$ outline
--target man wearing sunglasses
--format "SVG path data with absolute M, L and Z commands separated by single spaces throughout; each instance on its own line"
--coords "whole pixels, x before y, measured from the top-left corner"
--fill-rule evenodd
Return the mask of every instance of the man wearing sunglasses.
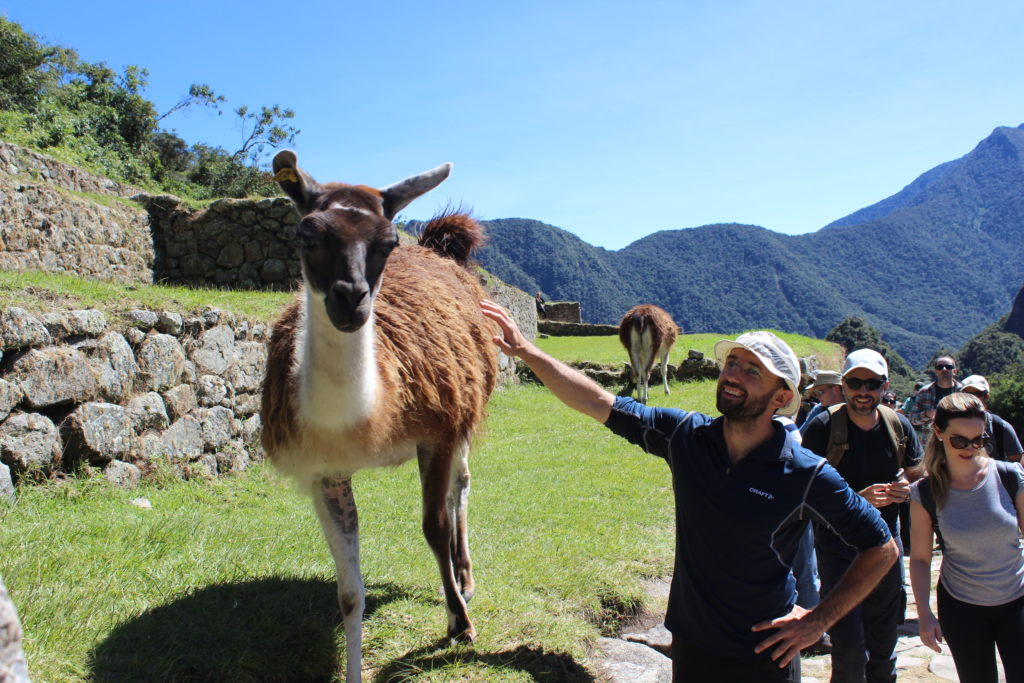
M 853 489 L 880 512 L 893 537 L 901 547 L 897 504 L 908 499 L 910 481 L 917 478 L 923 453 L 919 439 L 907 418 L 880 404 L 883 394 L 888 388 L 888 366 L 881 354 L 869 349 L 861 349 L 848 354 L 842 374 L 845 403 L 825 411 L 803 427 L 804 446 L 829 460 Z M 897 627 L 903 620 L 906 598 L 902 575 L 902 561 L 898 561 L 863 602 L 832 627 L 832 683 L 895 681 Z M 825 597 L 850 569 L 855 553 L 827 527 L 816 525 L 815 542 L 822 593 Z
M 953 392 L 962 391 L 963 385 L 956 380 L 957 362 L 949 355 L 940 355 L 935 361 L 934 367 L 935 381 L 926 385 L 919 390 L 915 396 L 914 406 L 909 416 L 912 423 L 923 441 L 930 431 L 935 413 L 935 408 L 940 400 Z
M 971 375 L 963 380 L 963 392 L 971 394 L 978 398 L 986 409 L 986 423 L 984 435 L 988 438 L 986 449 L 989 457 L 998 460 L 1007 460 L 1013 462 L 1020 462 L 1024 450 L 1013 426 L 1002 418 L 988 410 L 989 384 L 986 378 L 980 375 Z

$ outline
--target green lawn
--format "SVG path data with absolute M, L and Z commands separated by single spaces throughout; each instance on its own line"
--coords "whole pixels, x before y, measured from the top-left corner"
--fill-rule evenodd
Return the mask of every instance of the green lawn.
M 307 498 L 267 470 L 210 482 L 178 482 L 125 493 L 96 478 L 21 488 L 18 505 L 0 510 L 0 571 L 21 613 L 30 670 L 35 681 L 134 681 L 138 680 L 331 681 L 344 664 L 344 638 L 336 607 L 332 563 Z M 362 525 L 362 564 L 369 595 L 364 648 L 369 681 L 591 680 L 585 659 L 596 636 L 614 632 L 621 619 L 642 604 L 641 579 L 670 574 L 673 554 L 671 494 L 668 467 L 555 401 L 543 387 L 519 386 L 498 391 L 472 460 L 471 537 L 477 593 L 469 608 L 480 636 L 473 647 L 449 646 L 436 566 L 420 532 L 419 483 L 415 465 L 358 473 L 355 481 Z M 672 394 L 707 408 L 713 384 L 705 381 Z M 150 498 L 154 508 L 146 511 L 128 504 L 136 495 Z
M 544 351 L 564 361 L 589 361 L 599 363 L 625 363 L 628 356 L 617 336 L 594 336 L 590 337 L 555 337 L 539 338 L 536 343 Z M 795 353 L 801 357 L 812 355 L 817 357 L 819 368 L 838 370 L 842 360 L 841 348 L 833 343 L 798 335 L 771 330 L 789 344 Z M 686 358 L 687 352 L 692 349 L 703 352 L 707 358 L 713 358 L 713 348 L 716 341 L 726 338 L 735 339 L 740 333 L 728 334 L 702 333 L 681 335 L 677 340 L 670 355 L 669 363 L 677 364 Z

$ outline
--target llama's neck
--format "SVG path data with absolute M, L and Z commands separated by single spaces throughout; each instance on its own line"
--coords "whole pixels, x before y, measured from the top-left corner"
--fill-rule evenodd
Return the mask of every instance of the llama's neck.
M 302 336 L 296 347 L 299 383 L 299 411 L 303 420 L 318 428 L 326 430 L 339 430 L 352 427 L 370 415 L 376 402 L 379 386 L 374 344 L 374 317 L 372 313 L 367 323 L 354 333 L 345 333 L 336 329 L 330 321 L 321 297 L 307 287 L 303 310 Z

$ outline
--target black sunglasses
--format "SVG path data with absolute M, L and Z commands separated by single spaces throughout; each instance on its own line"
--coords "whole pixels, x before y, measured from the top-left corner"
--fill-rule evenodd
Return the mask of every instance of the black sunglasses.
M 946 364 L 941 364 L 934 366 L 938 370 L 952 370 L 956 367 L 954 365 Z
M 895 399 L 883 399 L 882 398 L 881 403 L 885 405 L 895 405 L 896 403 Z
M 886 379 L 860 379 L 852 377 L 847 377 L 842 380 L 851 390 L 859 390 L 862 386 L 869 391 L 873 391 L 877 390 L 885 383 Z
M 948 438 L 950 444 L 953 448 L 960 449 L 966 449 L 969 445 L 975 449 L 979 449 L 983 448 L 987 445 L 989 438 L 983 435 L 972 439 L 957 435 L 950 435 Z

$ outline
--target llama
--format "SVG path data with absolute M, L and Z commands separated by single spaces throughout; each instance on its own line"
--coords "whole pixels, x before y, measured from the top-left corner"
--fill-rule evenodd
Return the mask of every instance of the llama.
M 423 532 L 439 566 L 448 616 L 448 636 L 470 642 L 477 635 L 465 608 L 475 589 L 467 543 L 468 453 L 472 436 L 483 420 L 487 400 L 497 381 L 498 361 L 491 339 L 498 329 L 478 309 L 485 292 L 467 265 L 471 251 L 484 240 L 481 226 L 465 214 L 445 214 L 429 222 L 417 245 L 401 245 L 392 219 L 406 204 L 440 184 L 450 174 L 450 163 L 381 189 L 337 183 L 319 184 L 297 164 L 296 153 L 284 149 L 272 160 L 275 178 L 297 207 L 303 287 L 272 329 L 262 401 L 262 442 L 268 458 L 281 470 L 299 480 L 309 492 L 336 566 L 337 592 L 346 635 L 346 681 L 361 681 L 361 632 L 366 593 L 359 567 L 358 521 L 351 480 L 354 471 L 368 467 L 396 465 L 417 457 L 422 487 Z
M 649 378 L 656 360 L 660 357 L 662 366 L 662 377 L 666 395 L 670 393 L 668 381 L 668 356 L 677 338 L 679 329 L 669 314 L 661 308 L 653 305 L 638 305 L 627 311 L 619 325 L 619 339 L 629 354 L 632 383 L 637 387 L 638 399 L 645 404 L 648 400 Z

